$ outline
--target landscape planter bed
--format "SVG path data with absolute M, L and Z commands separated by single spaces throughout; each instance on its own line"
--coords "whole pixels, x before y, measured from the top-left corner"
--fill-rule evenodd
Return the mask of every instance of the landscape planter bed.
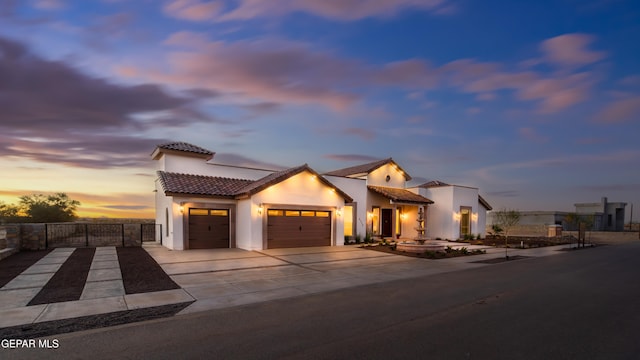
M 458 250 L 448 247 L 443 251 L 428 251 L 420 253 L 412 252 L 406 252 L 395 249 L 395 245 L 376 245 L 372 246 L 360 246 L 365 249 L 405 256 L 429 259 L 438 259 L 451 258 L 463 256 L 470 256 L 483 254 L 487 253 L 483 250 Z

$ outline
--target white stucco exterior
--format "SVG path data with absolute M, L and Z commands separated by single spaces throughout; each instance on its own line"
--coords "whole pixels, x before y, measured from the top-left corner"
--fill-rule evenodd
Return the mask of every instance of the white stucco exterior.
M 292 209 L 329 211 L 331 215 L 331 244 L 337 246 L 344 245 L 344 227 L 342 213 L 344 209 L 345 199 L 338 187 L 321 180 L 312 170 L 304 170 L 243 198 L 218 198 L 210 196 L 186 195 L 167 195 L 160 182 L 156 179 L 156 223 L 162 224 L 162 244 L 170 249 L 183 250 L 188 248 L 188 211 L 193 208 L 218 209 L 228 209 L 230 213 L 231 240 L 229 246 L 250 250 L 261 250 L 267 248 L 267 211 L 272 208 L 277 209 Z M 276 172 L 270 170 L 246 168 L 211 163 L 202 157 L 194 157 L 188 153 L 182 153 L 170 152 L 156 154 L 157 170 L 172 173 L 188 174 L 235 179 L 258 180 Z
M 444 185 L 446 186 L 428 187 L 414 187 L 411 190 L 434 201 L 434 205 L 430 206 L 427 215 L 426 235 L 431 238 L 449 239 L 451 240 L 460 238 L 465 234 L 461 234 L 461 211 L 464 207 L 470 209 L 470 229 L 469 234 L 484 236 L 485 232 L 486 217 L 487 209 L 479 202 L 479 191 L 477 188 L 454 185 Z
M 176 143 L 158 147 L 151 156 L 157 163 L 158 174 L 170 174 L 179 178 L 177 189 L 167 189 L 166 177 L 156 180 L 156 223 L 162 225 L 162 245 L 177 250 L 189 249 L 190 209 L 227 210 L 229 218 L 229 246 L 250 250 L 261 250 L 269 247 L 268 234 L 269 210 L 306 210 L 324 214 L 330 212 L 331 246 L 344 245 L 345 235 L 345 206 L 349 211 L 353 237 L 365 238 L 368 234 L 374 238 L 397 239 L 414 239 L 418 234 L 418 210 L 423 209 L 425 213 L 425 235 L 430 238 L 455 239 L 460 238 L 460 209 L 468 209 L 470 221 L 469 230 L 471 234 L 484 236 L 487 209 L 479 199 L 478 188 L 452 185 L 406 188 L 406 182 L 412 178 L 390 158 L 321 175 L 305 165 L 300 167 L 280 171 L 219 164 L 215 163 L 213 152 L 185 143 Z M 181 188 L 180 181 L 188 182 L 197 177 L 206 184 L 198 183 L 195 191 Z M 234 189 L 231 193 L 197 192 L 209 186 L 220 186 L 223 192 L 230 186 Z M 323 222 L 323 229 L 328 229 L 328 222 Z

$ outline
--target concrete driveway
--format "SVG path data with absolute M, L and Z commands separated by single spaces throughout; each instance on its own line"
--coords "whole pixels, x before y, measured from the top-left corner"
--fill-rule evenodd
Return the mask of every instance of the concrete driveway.
M 334 247 L 319 247 L 247 251 L 239 249 L 225 249 L 174 251 L 158 246 L 146 248 L 167 274 L 197 301 L 182 311 L 182 314 L 276 299 L 287 298 L 374 283 L 441 273 L 485 265 L 470 263 L 468 257 L 465 262 L 433 261 L 383 253 L 350 246 Z

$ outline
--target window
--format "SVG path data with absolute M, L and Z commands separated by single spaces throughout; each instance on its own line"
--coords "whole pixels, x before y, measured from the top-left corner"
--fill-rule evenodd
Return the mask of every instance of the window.
M 189 215 L 192 216 L 208 216 L 209 214 L 209 210 L 207 209 L 189 209 Z
M 471 218 L 471 208 L 469 207 L 461 207 L 460 210 L 460 236 L 469 235 L 471 232 L 470 220 Z
M 372 233 L 376 235 L 380 235 L 380 208 L 378 207 L 373 207 L 372 210 Z
M 325 211 L 317 211 L 316 214 L 317 217 L 329 217 L 330 213 L 331 212 Z
M 213 209 L 211 210 L 210 211 L 210 215 L 215 216 L 228 216 L 228 210 L 224 209 Z
M 169 212 L 167 207 L 165 210 L 165 219 L 166 229 L 165 236 L 168 237 L 169 235 Z
M 402 226 L 401 219 L 402 213 L 402 209 L 403 208 L 400 207 L 396 208 L 396 235 L 401 235 L 401 230 Z
M 315 212 L 313 211 L 301 211 L 301 216 L 306 217 L 313 217 L 315 216 Z
M 292 217 L 300 216 L 300 212 L 298 211 L 292 211 L 289 210 L 285 211 L 285 216 Z
M 347 205 L 345 206 L 344 207 L 344 236 L 353 236 L 353 206 Z
M 275 210 L 269 209 L 267 213 L 269 217 L 270 216 L 284 216 L 284 214 L 283 210 Z

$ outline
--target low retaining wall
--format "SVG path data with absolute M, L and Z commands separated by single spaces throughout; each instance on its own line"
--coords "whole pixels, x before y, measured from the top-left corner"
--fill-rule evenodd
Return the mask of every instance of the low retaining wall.
M 4 226 L 0 226 L 0 259 L 6 258 L 12 254 L 19 251 L 20 247 L 19 226 L 11 225 L 6 226 L 2 225 Z

